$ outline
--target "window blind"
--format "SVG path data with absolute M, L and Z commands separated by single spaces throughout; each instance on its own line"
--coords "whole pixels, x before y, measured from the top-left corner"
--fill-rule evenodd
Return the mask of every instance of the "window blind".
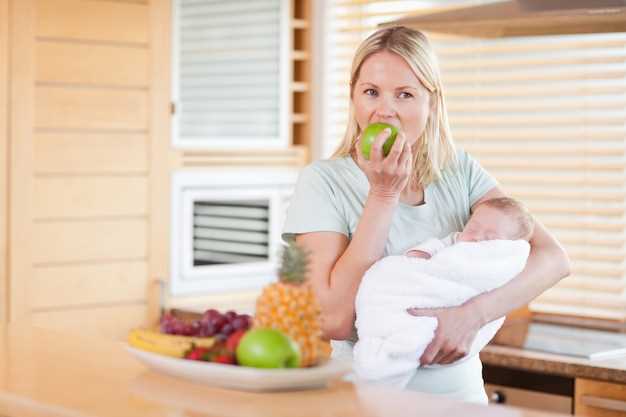
M 175 0 L 173 4 L 174 10 L 174 44 L 173 93 L 175 104 L 174 129 L 174 143 L 183 147 L 214 148 L 231 148 L 288 147 L 289 83 L 290 77 L 288 54 L 290 42 L 288 0 L 257 0 L 253 2 L 241 0 Z
M 467 150 L 500 182 L 506 193 L 524 202 L 532 212 L 563 244 L 571 258 L 574 273 L 530 303 L 531 311 L 626 321 L 625 227 L 626 175 L 625 147 L 626 131 L 626 33 L 484 39 L 447 36 L 428 33 L 439 58 L 453 137 L 457 145 Z M 326 45 L 326 93 L 327 143 L 323 150 L 328 157 L 342 137 L 347 118 L 349 68 L 355 47 L 381 23 L 401 16 L 409 9 L 413 12 L 432 11 L 433 2 L 397 1 L 332 1 Z M 447 7 L 469 2 L 451 1 L 443 4 Z

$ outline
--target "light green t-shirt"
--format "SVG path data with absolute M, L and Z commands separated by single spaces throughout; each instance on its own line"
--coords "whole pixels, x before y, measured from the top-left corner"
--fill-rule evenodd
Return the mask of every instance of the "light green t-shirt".
M 441 239 L 453 232 L 461 231 L 469 217 L 471 206 L 497 184 L 496 180 L 491 176 L 466 152 L 457 150 L 457 162 L 446 169 L 439 180 L 425 187 L 424 204 L 415 207 L 400 202 L 395 210 L 385 248 L 384 255 L 398 255 L 404 253 L 407 249 L 433 237 Z M 366 176 L 350 156 L 342 158 L 316 161 L 304 168 L 300 175 L 288 209 L 282 236 L 285 241 L 292 240 L 295 234 L 320 231 L 332 231 L 342 233 L 350 239 L 358 224 L 368 194 L 369 184 Z
M 431 238 L 443 238 L 453 232 L 461 231 L 470 216 L 470 207 L 498 183 L 476 161 L 460 149 L 457 153 L 457 161 L 442 173 L 442 178 L 425 188 L 424 205 L 414 206 L 400 203 L 394 212 L 384 255 L 401 255 L 409 248 Z M 293 239 L 296 234 L 320 231 L 335 231 L 351 238 L 358 224 L 369 191 L 369 183 L 365 175 L 351 157 L 317 161 L 304 168 L 300 175 L 288 209 L 282 237 L 287 241 Z M 457 399 L 482 403 L 487 403 L 482 376 L 481 361 L 477 355 L 457 364 L 436 368 L 417 368 L 407 388 L 419 391 L 445 395 Z M 356 336 L 355 332 L 351 341 L 332 341 L 333 357 L 351 357 Z

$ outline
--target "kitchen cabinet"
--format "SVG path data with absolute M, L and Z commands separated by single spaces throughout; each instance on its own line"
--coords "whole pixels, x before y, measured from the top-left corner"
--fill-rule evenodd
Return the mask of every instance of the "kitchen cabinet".
M 483 364 L 483 376 L 487 393 L 490 403 L 527 408 L 549 412 L 556 412 L 566 414 L 572 414 L 574 407 L 574 378 L 547 374 L 505 367 Z
M 626 417 L 626 385 L 593 380 L 582 378 L 577 378 L 575 382 L 575 406 L 574 410 L 576 416 L 599 417 Z

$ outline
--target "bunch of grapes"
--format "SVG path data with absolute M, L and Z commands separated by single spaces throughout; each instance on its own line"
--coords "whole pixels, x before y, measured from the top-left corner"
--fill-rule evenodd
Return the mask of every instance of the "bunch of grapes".
M 248 330 L 252 325 L 253 320 L 251 316 L 247 314 L 238 314 L 233 311 L 228 311 L 223 314 L 214 309 L 209 309 L 203 314 L 201 318 L 190 322 L 181 319 L 169 314 L 164 314 L 161 319 L 160 326 L 161 332 L 169 334 L 190 336 L 207 337 L 216 337 L 225 340 L 229 335 L 238 330 Z

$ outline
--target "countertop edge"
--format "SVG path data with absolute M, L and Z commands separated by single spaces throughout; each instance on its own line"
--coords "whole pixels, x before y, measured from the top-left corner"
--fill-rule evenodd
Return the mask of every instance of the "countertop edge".
M 488 345 L 480 352 L 480 358 L 484 364 L 529 371 L 575 378 L 584 378 L 616 383 L 626 383 L 626 358 L 621 358 L 621 363 L 616 366 L 618 359 L 597 361 L 590 361 L 585 359 L 553 354 L 529 351 L 518 348 L 492 345 Z

